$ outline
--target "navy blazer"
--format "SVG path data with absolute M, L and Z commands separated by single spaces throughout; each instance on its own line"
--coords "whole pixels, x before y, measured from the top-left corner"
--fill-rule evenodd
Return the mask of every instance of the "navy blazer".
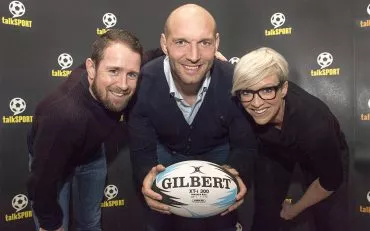
M 257 151 L 255 138 L 250 125 L 237 105 L 231 94 L 233 67 L 229 63 L 215 60 L 214 64 L 211 69 L 211 81 L 204 99 L 201 106 L 192 123 L 189 125 L 186 121 L 174 98 L 169 94 L 169 87 L 164 72 L 163 63 L 164 57 L 162 56 L 150 62 L 143 67 L 140 86 L 137 94 L 137 100 L 129 117 L 130 147 L 134 171 L 138 178 L 140 184 L 149 170 L 158 163 L 156 153 L 157 144 L 159 143 L 167 148 L 170 152 L 193 156 L 200 155 L 209 151 L 218 146 L 230 143 L 230 149 L 229 156 L 226 163 L 237 169 L 243 161 L 243 157 L 249 156 L 253 156 Z

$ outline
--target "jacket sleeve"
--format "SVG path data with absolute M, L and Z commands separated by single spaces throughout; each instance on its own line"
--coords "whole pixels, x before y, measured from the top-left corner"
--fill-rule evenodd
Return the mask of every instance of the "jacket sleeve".
M 251 181 L 253 173 L 254 160 L 257 154 L 257 141 L 254 133 L 251 126 L 250 121 L 247 117 L 243 112 L 244 109 L 240 108 L 235 100 L 232 100 L 230 111 L 232 116 L 231 121 L 229 125 L 229 134 L 230 152 L 229 156 L 227 160 L 227 164 L 234 168 L 238 171 L 247 187 L 252 186 Z
M 137 98 L 135 103 L 130 113 L 128 120 L 128 127 L 130 139 L 130 152 L 133 171 L 134 178 L 137 182 L 138 186 L 142 185 L 143 180 L 150 169 L 158 163 L 156 155 L 157 142 L 157 138 L 154 127 L 149 118 L 150 109 L 149 104 L 148 92 L 150 91 L 150 81 L 146 79 L 145 72 L 143 72 L 141 84 L 137 94 Z
M 348 157 L 348 148 L 344 140 L 344 146 L 341 142 L 340 129 L 338 123 L 333 118 L 322 118 L 313 126 L 312 124 L 306 131 L 301 141 L 303 150 L 307 152 L 313 169 L 318 176 L 319 180 L 321 186 L 328 191 L 333 191 L 337 190 L 344 180 L 344 161 L 345 157 Z
M 58 186 L 63 180 L 63 176 L 68 175 L 68 163 L 70 162 L 72 155 L 78 148 L 79 133 L 75 129 L 75 128 L 57 116 L 41 116 L 36 118 L 33 127 L 34 131 L 30 133 L 33 134 L 32 145 L 30 148 L 31 154 L 31 170 L 27 185 L 29 197 L 32 202 L 32 206 L 40 224 L 40 227 L 47 230 L 53 230 L 59 228 L 62 224 L 63 215 L 60 207 L 58 203 Z

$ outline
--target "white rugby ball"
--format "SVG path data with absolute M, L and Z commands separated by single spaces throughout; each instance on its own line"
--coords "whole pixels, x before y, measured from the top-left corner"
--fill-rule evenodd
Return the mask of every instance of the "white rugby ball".
M 203 218 L 213 216 L 221 213 L 235 202 L 237 193 L 239 192 L 239 187 L 234 176 L 224 169 L 219 165 L 205 161 L 191 160 L 177 163 L 169 166 L 162 172 L 157 175 L 152 187 L 152 190 L 162 195 L 162 203 L 167 204 L 170 208 L 171 213 L 184 217 L 197 218 Z

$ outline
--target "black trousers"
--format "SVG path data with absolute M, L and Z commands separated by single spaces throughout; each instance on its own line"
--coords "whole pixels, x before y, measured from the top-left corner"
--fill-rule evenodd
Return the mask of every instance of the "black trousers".
M 198 218 L 188 218 L 182 217 L 175 215 L 167 215 L 159 213 L 148 208 L 147 213 L 148 224 L 147 227 L 147 231 L 234 231 L 236 230 L 235 226 L 237 221 L 237 216 L 235 212 L 230 213 L 224 216 L 217 215 L 207 218 L 200 219 Z
M 279 231 L 292 230 L 293 224 L 307 218 L 312 219 L 311 226 L 311 230 L 322 231 L 348 231 L 348 204 L 347 183 L 343 183 L 339 189 L 326 199 L 308 208 L 301 214 L 289 221 L 280 218 L 280 212 L 282 208 L 282 203 L 286 198 L 295 164 L 299 164 L 302 170 L 303 176 L 302 184 L 304 192 L 308 187 L 317 177 L 312 174 L 312 167 L 304 162 L 300 162 L 269 156 L 262 155 L 256 158 L 255 167 L 255 177 L 254 181 L 255 189 L 255 210 L 252 227 L 251 231 Z M 327 170 L 330 171 L 330 166 Z

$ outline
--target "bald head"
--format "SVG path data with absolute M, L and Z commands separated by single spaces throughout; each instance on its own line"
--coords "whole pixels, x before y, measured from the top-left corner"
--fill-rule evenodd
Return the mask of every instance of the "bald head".
M 207 73 L 211 68 L 213 64 L 215 55 L 219 45 L 219 35 L 216 31 L 216 24 L 214 19 L 208 11 L 198 5 L 188 4 L 175 9 L 169 16 L 166 22 L 164 31 L 161 35 L 160 42 L 163 52 L 167 55 L 171 70 L 172 75 L 177 88 L 183 94 L 195 96 L 197 93 Z
M 218 33 L 217 32 L 217 26 L 215 21 L 213 17 L 207 10 L 200 6 L 195 4 L 187 4 L 179 7 L 172 11 L 168 17 L 165 24 L 164 29 L 164 33 L 167 37 L 168 36 L 172 29 L 180 24 L 192 23 L 203 24 L 214 31 L 214 34 Z

